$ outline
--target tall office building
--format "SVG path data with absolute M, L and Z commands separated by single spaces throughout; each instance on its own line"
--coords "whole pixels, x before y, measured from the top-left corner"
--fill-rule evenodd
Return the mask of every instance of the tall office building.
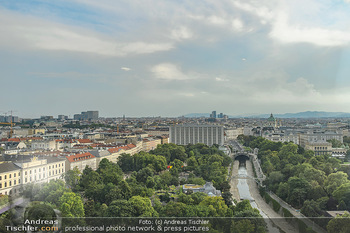
M 211 118 L 216 118 L 216 111 L 212 111 L 212 113 L 210 115 Z
M 81 112 L 81 114 L 75 114 L 74 116 L 74 120 L 98 120 L 99 114 L 99 112 L 97 111 L 89 111 L 85 112 Z
M 199 143 L 203 143 L 209 146 L 214 144 L 223 145 L 224 141 L 224 130 L 223 126 L 213 125 L 200 125 L 191 124 L 187 125 L 178 125 L 170 126 L 170 143 L 181 145 L 194 144 Z

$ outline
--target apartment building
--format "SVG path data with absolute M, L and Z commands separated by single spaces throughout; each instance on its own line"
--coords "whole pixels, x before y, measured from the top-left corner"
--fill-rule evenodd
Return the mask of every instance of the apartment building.
M 71 170 L 72 170 L 76 167 L 81 171 L 83 171 L 84 170 L 86 166 L 88 166 L 94 170 L 96 170 L 98 165 L 96 161 L 96 157 L 90 153 L 89 152 L 78 154 L 77 154 L 66 156 L 66 171 Z
M 202 125 L 190 124 L 188 125 L 178 125 L 170 126 L 170 143 L 174 143 L 180 145 L 194 144 L 199 143 L 203 143 L 209 146 L 214 144 L 223 145 L 224 141 L 224 130 L 223 126 L 213 125 Z
M 15 159 L 11 159 L 0 164 L 0 194 L 9 195 L 13 194 L 17 194 L 21 191 L 22 186 L 33 182 L 38 183 L 48 182 L 54 179 L 62 179 L 65 171 L 65 160 L 63 159 L 52 157 L 44 158 L 40 158 L 29 156 L 22 156 L 22 159 L 19 160 Z
M 300 145 L 304 148 L 306 144 L 312 142 L 327 142 L 327 140 L 335 139 L 341 142 L 343 142 L 343 135 L 342 131 L 307 131 L 306 133 L 300 134 Z

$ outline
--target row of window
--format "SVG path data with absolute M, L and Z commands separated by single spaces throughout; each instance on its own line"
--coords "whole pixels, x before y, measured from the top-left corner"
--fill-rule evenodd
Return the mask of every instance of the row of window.
M 8 177 L 10 180 L 13 176 L 14 179 L 17 175 L 17 173 L 19 178 L 20 176 L 20 172 L 14 172 L 16 173 L 11 174 L 13 173 L 6 175 L 0 175 L 0 180 L 4 179 L 5 181 Z M 49 169 L 54 169 L 58 167 L 59 168 L 60 168 L 62 164 L 62 167 L 64 166 L 63 162 L 61 165 L 61 162 L 60 164 L 56 165 L 58 164 L 51 166 L 53 167 L 49 166 Z M 42 169 L 43 173 L 45 171 L 45 167 L 43 168 Z M 29 172 L 25 171 L 25 175 L 28 175 L 28 173 Z M 38 172 L 37 171 L 38 170 L 34 169 L 34 173 Z M 39 168 L 38 171 L 39 172 L 41 172 L 41 168 Z M 30 169 L 29 174 L 32 174 L 32 170 L 31 171 Z
M 4 193 L 0 192 L 0 195 L 5 194 L 3 195 L 7 195 L 10 194 L 8 195 L 15 194 L 17 193 L 17 189 L 15 188 L 14 188 L 8 192 L 6 190 Z M 0 184 L 0 188 L 2 188 L 1 183 Z M 11 183 L 9 183 L 9 188 L 11 185 Z M 20 183 L 20 181 L 17 182 Z
M 12 174 L 8 174 L 8 177 L 9 179 L 12 178 Z M 13 173 L 13 177 L 15 178 L 17 174 L 17 172 L 15 173 Z M 7 175 L 5 175 L 3 176 L 5 180 L 7 179 Z M 20 172 L 18 172 L 18 176 L 20 176 Z M 0 176 L 0 180 L 2 180 L 2 176 Z
M 315 150 L 323 150 L 327 149 L 327 147 L 315 147 Z
M 10 181 L 7 183 L 6 180 L 3 184 L 4 184 L 4 189 L 5 187 L 6 189 L 7 185 L 10 187 L 12 186 L 12 181 Z M 20 184 L 20 179 L 18 179 L 18 184 L 16 179 L 15 181 L 14 179 L 13 184 L 14 185 Z M 0 188 L 3 188 L 2 186 L 2 183 L 0 183 Z

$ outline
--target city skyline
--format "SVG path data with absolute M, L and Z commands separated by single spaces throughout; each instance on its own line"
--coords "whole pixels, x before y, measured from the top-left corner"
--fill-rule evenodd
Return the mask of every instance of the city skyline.
M 28 1 L 0 1 L 1 36 L 0 41 L 1 96 L 0 115 L 10 110 L 16 110 L 15 115 L 31 118 L 47 115 L 70 115 L 87 110 L 98 110 L 101 116 L 181 116 L 189 113 L 219 111 L 228 115 L 281 113 L 311 111 L 350 112 L 350 81 L 347 76 L 350 70 L 347 66 L 350 56 L 349 44 L 350 36 L 347 30 L 350 21 L 348 0 L 336 1 L 248 1 L 203 1 L 199 4 L 188 1 L 175 2 L 149 1 L 144 2 L 128 1 L 97 1 L 83 0 L 49 2 L 44 0 Z

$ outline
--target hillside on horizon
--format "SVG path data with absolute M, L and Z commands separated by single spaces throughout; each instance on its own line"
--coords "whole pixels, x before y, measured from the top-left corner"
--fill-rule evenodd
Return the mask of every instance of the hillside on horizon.
M 346 118 L 350 117 L 350 113 L 342 112 L 335 112 L 315 111 L 306 111 L 304 112 L 292 113 L 276 114 L 272 113 L 274 117 L 279 118 Z M 269 117 L 271 113 L 267 113 L 269 114 L 252 114 L 232 115 L 228 115 L 230 119 L 231 118 L 267 118 Z M 191 118 L 210 117 L 210 113 L 190 113 L 183 116 L 186 117 Z

